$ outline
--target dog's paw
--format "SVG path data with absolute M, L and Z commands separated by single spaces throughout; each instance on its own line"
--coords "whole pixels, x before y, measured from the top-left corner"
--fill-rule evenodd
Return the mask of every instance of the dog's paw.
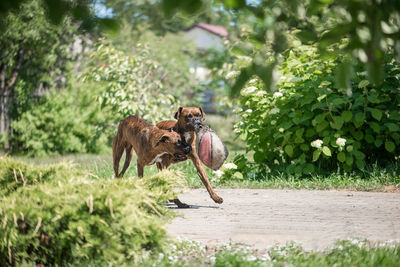
M 187 203 L 183 203 L 178 199 L 173 199 L 175 200 L 171 200 L 177 205 L 178 208 L 190 208 L 190 205 L 186 204 Z
M 223 203 L 223 199 L 221 197 L 217 196 L 216 196 L 214 197 L 213 198 L 213 199 L 216 203 L 221 204 Z

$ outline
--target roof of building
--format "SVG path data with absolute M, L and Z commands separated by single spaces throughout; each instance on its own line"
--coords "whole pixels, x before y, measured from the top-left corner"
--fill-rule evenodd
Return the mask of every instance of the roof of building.
M 217 35 L 224 37 L 225 37 L 229 34 L 228 33 L 225 27 L 216 25 L 206 24 L 202 23 L 198 23 L 194 25 L 187 29 L 187 31 L 191 29 L 196 27 L 201 28 L 214 34 Z

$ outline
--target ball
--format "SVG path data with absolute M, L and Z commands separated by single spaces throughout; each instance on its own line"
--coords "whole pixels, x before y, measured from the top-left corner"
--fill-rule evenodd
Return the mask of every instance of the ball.
M 203 126 L 197 133 L 196 140 L 196 147 L 198 155 L 203 164 L 210 168 L 214 170 L 218 170 L 222 166 L 229 154 L 228 150 L 216 133 L 216 132 L 207 126 Z

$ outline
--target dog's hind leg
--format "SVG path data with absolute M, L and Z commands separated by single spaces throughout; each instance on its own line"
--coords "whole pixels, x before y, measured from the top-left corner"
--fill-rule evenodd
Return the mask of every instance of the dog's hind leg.
M 160 171 L 164 168 L 163 167 L 162 163 L 158 162 L 156 164 L 158 170 Z
M 130 164 L 132 158 L 133 152 L 133 146 L 131 145 L 126 148 L 126 157 L 124 165 L 122 170 L 120 174 L 119 173 L 119 177 L 122 177 L 126 171 Z
M 117 178 L 119 177 L 118 172 L 120 159 L 122 156 L 124 150 L 124 146 L 118 142 L 117 137 L 115 137 L 112 147 L 113 153 L 113 166 L 115 174 L 115 175 Z

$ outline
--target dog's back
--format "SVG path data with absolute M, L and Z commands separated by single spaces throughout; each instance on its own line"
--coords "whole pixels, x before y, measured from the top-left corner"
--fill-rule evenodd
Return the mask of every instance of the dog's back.
M 156 124 L 156 125 L 158 128 L 167 130 L 174 127 L 175 126 L 177 122 L 173 120 L 164 120 L 166 121 L 162 121 Z

